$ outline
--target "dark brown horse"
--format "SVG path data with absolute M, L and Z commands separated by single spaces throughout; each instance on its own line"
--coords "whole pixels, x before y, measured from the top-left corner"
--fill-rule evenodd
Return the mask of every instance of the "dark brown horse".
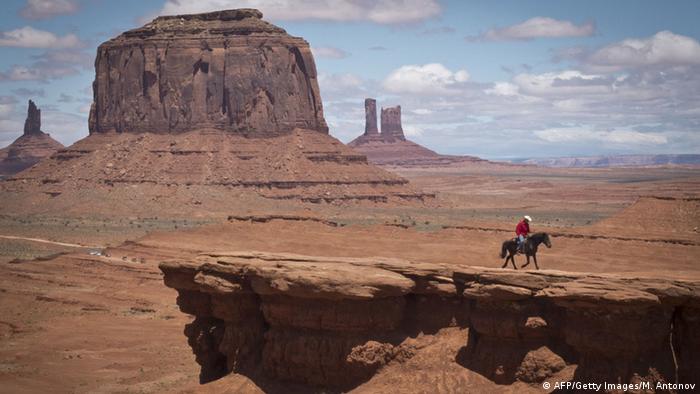
M 539 269 L 536 257 L 538 247 L 542 242 L 550 249 L 552 245 L 548 233 L 535 233 L 526 239 L 524 247 L 524 252 L 528 261 L 521 268 L 527 267 L 530 263 L 530 258 L 532 255 L 537 270 Z M 516 265 L 514 261 L 514 256 L 517 252 L 517 241 L 513 239 L 505 240 L 502 245 L 501 258 L 506 258 L 502 268 L 505 268 L 510 260 L 514 269 L 517 269 Z M 505 257 L 507 253 L 509 257 Z

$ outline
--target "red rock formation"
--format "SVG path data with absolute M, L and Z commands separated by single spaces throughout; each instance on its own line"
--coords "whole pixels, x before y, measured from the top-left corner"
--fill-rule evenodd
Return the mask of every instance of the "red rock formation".
M 395 107 L 381 108 L 381 135 L 385 141 L 393 139 L 401 140 L 405 140 L 405 138 L 401 122 L 401 105 Z
M 24 135 L 33 134 L 37 134 L 41 133 L 41 111 L 36 107 L 35 103 L 31 100 L 29 100 L 28 107 L 28 112 L 27 117 L 25 121 L 24 128 Z
M 372 135 L 378 135 L 379 133 L 377 127 L 377 118 L 376 99 L 366 98 L 365 101 L 365 110 L 366 118 L 365 131 L 364 136 Z
M 0 151 L 0 175 L 12 175 L 34 165 L 43 159 L 51 155 L 64 146 L 49 136 L 50 135 L 41 131 L 41 112 L 32 100 L 29 100 L 28 107 L 28 113 L 24 127 L 24 133 L 10 145 Z
M 146 132 L 165 133 L 179 133 L 199 129 L 215 129 L 258 136 L 287 133 L 297 127 L 327 133 L 328 129 L 324 119 L 315 65 L 308 43 L 300 38 L 290 36 L 282 29 L 262 20 L 262 13 L 252 9 L 238 9 L 201 14 L 158 17 L 146 25 L 126 32 L 100 45 L 97 51 L 94 102 L 90 115 L 90 133 L 102 133 L 112 131 L 138 133 Z
M 369 164 L 365 158 L 328 135 L 317 85 L 314 61 L 307 43 L 262 20 L 260 11 L 244 9 L 201 14 L 158 18 L 143 27 L 129 31 L 101 45 L 98 50 L 89 136 L 18 177 L 7 178 L 0 186 L 0 198 L 7 202 L 0 210 L 30 212 L 40 209 L 79 214 L 83 211 L 106 214 L 182 214 L 230 215 L 260 204 L 260 197 L 279 208 L 280 201 L 341 204 L 348 202 L 386 203 L 392 201 L 421 203 L 434 196 L 409 187 L 407 180 Z
M 479 158 L 468 156 L 456 156 L 442 155 L 411 141 L 406 139 L 404 135 L 401 120 L 401 106 L 381 108 L 381 133 L 376 133 L 376 100 L 367 97 L 365 101 L 366 124 L 365 133 L 349 143 L 348 146 L 365 155 L 371 163 L 382 165 L 416 166 L 440 166 L 458 163 L 483 161 Z
M 696 354 L 700 316 L 700 283 L 546 271 L 530 272 L 440 265 L 379 258 L 334 258 L 262 253 L 235 253 L 204 256 L 193 262 L 165 262 L 160 265 L 167 286 L 177 289 L 179 309 L 196 317 L 185 332 L 202 368 L 202 378 L 211 379 L 233 372 L 255 375 L 259 364 L 265 377 L 346 391 L 368 379 L 385 364 L 410 359 L 414 350 L 403 341 L 414 333 L 435 333 L 438 329 L 452 326 L 469 327 L 469 336 L 456 361 L 497 383 L 506 384 L 514 382 L 540 383 L 546 379 L 566 380 L 558 374 L 565 369 L 574 369 L 573 380 L 587 382 L 673 382 L 677 370 L 679 382 L 700 384 L 700 357 Z

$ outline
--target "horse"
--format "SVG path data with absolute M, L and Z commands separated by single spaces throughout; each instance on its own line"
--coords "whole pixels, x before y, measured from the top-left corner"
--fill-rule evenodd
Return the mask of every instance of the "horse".
M 524 250 L 527 260 L 526 264 L 522 265 L 521 268 L 524 268 L 530 264 L 530 257 L 532 256 L 536 267 L 539 271 L 536 255 L 538 247 L 542 242 L 550 249 L 552 245 L 548 233 L 539 232 L 541 233 L 535 233 L 527 238 L 525 241 Z M 517 241 L 513 239 L 510 239 L 503 242 L 500 258 L 505 258 L 504 265 L 501 267 L 505 269 L 510 259 L 514 269 L 517 269 L 516 265 L 514 261 L 514 256 L 517 252 Z M 508 253 L 508 257 L 506 258 L 506 251 Z

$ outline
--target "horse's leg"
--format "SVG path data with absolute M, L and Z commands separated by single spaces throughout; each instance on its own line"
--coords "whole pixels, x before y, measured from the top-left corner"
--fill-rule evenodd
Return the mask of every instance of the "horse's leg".
M 514 260 L 514 255 L 516 254 L 513 254 L 509 257 L 511 258 L 511 262 L 512 264 L 514 269 L 517 270 L 517 268 L 516 264 Z
M 502 269 L 506 268 L 506 267 L 508 263 L 509 256 L 507 256 L 504 261 L 504 263 L 502 267 L 501 267 Z
M 538 264 L 537 262 L 536 255 L 537 254 L 533 255 L 533 259 L 537 270 L 539 270 Z
M 526 263 L 522 266 L 520 267 L 523 268 L 524 268 L 530 264 L 530 256 L 526 254 L 526 259 L 527 259 Z

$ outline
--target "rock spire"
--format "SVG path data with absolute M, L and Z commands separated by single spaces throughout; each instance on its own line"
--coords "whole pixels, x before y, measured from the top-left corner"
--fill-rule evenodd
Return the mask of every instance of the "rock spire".
M 25 121 L 24 128 L 24 135 L 38 134 L 41 133 L 41 112 L 32 100 L 29 100 L 28 104 L 28 108 L 27 117 Z

